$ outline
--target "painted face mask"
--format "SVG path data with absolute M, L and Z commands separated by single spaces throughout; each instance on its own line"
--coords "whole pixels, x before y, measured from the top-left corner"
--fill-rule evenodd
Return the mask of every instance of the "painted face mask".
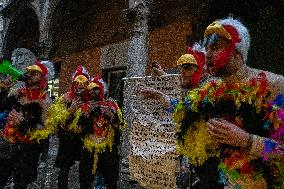
M 205 31 L 205 39 L 204 41 L 206 46 L 213 49 L 217 53 L 212 57 L 211 61 L 213 68 L 213 69 L 217 70 L 224 67 L 230 60 L 236 48 L 236 44 L 240 42 L 240 39 L 237 30 L 233 27 L 229 25 L 222 25 L 217 22 L 213 22 L 213 23 L 209 25 Z
M 205 53 L 202 51 L 203 49 L 200 45 L 200 49 L 196 49 L 192 47 L 189 47 L 187 50 L 187 54 L 182 55 L 179 59 L 178 58 L 177 65 L 181 68 L 180 72 L 180 76 L 182 84 L 183 83 L 189 83 L 187 84 L 191 86 L 189 87 L 196 87 L 198 84 L 201 78 L 202 70 L 203 72 L 203 67 L 205 63 Z M 187 80 L 190 82 L 183 82 L 183 80 Z M 187 72 L 186 75 L 184 72 Z M 183 71 L 182 73 L 181 71 L 182 69 Z M 191 78 L 186 78 L 189 77 Z
M 92 99 L 97 100 L 102 101 L 104 98 L 105 91 L 106 87 L 106 85 L 102 78 L 99 75 L 97 76 L 93 79 L 92 80 L 89 84 L 87 88 Z

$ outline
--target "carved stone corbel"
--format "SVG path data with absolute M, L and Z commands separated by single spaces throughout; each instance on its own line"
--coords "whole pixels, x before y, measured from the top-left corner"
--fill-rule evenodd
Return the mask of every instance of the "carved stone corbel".
M 149 10 L 142 2 L 138 4 L 134 6 L 136 7 L 125 9 L 123 11 L 123 17 L 125 22 L 127 23 L 131 23 L 143 20 L 147 20 L 150 14 L 149 15 Z

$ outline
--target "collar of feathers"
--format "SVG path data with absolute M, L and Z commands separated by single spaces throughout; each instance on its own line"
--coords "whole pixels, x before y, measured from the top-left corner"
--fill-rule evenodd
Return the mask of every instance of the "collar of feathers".
M 15 109 L 8 113 L 6 117 L 3 130 L 1 131 L 1 135 L 8 141 L 12 143 L 33 143 L 34 141 L 30 139 L 31 136 L 34 131 L 38 129 L 38 124 L 42 124 L 42 120 L 37 117 L 40 116 L 41 118 L 42 110 L 43 110 L 41 106 L 38 102 L 32 102 L 23 105 L 19 105 L 14 107 Z
M 235 124 L 250 133 L 274 139 L 277 143 L 267 139 L 263 153 L 263 159 L 259 158 L 261 163 L 257 163 L 251 160 L 245 151 L 228 146 L 221 147 L 221 156 L 222 162 L 219 166 L 219 169 L 226 177 L 239 183 L 245 183 L 239 185 L 242 189 L 246 184 L 257 185 L 270 182 L 263 176 L 274 171 L 271 167 L 266 165 L 272 162 L 270 161 L 266 162 L 262 160 L 267 160 L 267 154 L 283 154 L 283 138 L 284 130 L 283 126 L 284 116 L 284 99 L 283 95 L 279 95 L 271 102 L 266 101 L 269 94 L 268 82 L 265 74 L 261 73 L 257 78 L 253 78 L 247 82 L 243 83 L 226 83 L 221 80 L 215 80 L 208 82 L 193 90 L 189 91 L 184 101 L 180 101 L 176 99 L 170 101 L 174 110 L 173 118 L 176 124 L 178 137 L 177 148 L 178 152 L 183 155 L 188 157 L 190 162 L 196 165 L 202 165 L 208 158 L 208 153 L 212 148 L 212 139 L 207 130 L 206 121 L 211 117 L 221 117 Z M 275 175 L 270 178 L 276 178 Z
M 46 98 L 46 92 L 45 90 L 40 88 L 32 89 L 30 89 L 25 87 L 23 88 L 18 89 L 18 91 L 17 91 L 20 96 L 22 96 L 26 97 L 29 101 L 40 100 L 45 100 Z

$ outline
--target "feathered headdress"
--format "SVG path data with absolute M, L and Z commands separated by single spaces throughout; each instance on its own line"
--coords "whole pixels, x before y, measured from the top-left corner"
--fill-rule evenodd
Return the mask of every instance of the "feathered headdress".
M 229 60 L 232 54 L 235 49 L 239 51 L 241 54 L 244 62 L 248 61 L 247 60 L 247 57 L 250 44 L 250 37 L 249 33 L 247 29 L 239 20 L 229 17 L 229 18 L 218 20 L 209 25 L 206 29 L 204 35 L 207 42 L 218 41 L 216 40 L 219 36 L 220 37 L 224 39 L 227 39 L 229 42 L 228 46 L 221 52 L 217 55 L 215 56 L 214 65 L 217 69 L 223 67 Z
M 99 96 L 99 100 L 102 100 L 107 92 L 107 85 L 101 77 L 102 76 L 97 75 L 99 76 L 97 76 L 91 80 L 91 81 L 88 86 L 88 90 L 92 90 L 92 89 L 97 87 L 98 89 L 99 87 L 100 92 Z
M 177 63 L 177 65 L 190 64 L 196 65 L 198 68 L 191 78 L 191 82 L 192 86 L 196 86 L 199 82 L 201 78 L 202 71 L 205 64 L 205 49 L 199 44 L 201 43 L 195 43 L 192 47 L 188 47 L 187 50 L 187 54 L 182 55 L 178 60 Z
M 33 71 L 31 70 L 39 71 L 42 75 L 40 83 L 40 87 L 43 89 L 45 89 L 47 85 L 47 80 L 52 79 L 53 79 L 54 75 L 54 67 L 52 62 L 50 61 L 42 61 L 38 59 L 36 59 L 35 64 L 32 65 L 27 67 L 26 68 L 27 71 Z
M 90 80 L 90 75 L 88 71 L 84 66 L 80 65 L 75 69 L 77 70 L 73 73 L 72 78 L 72 82 L 74 82 L 75 81 L 80 83 L 85 82 Z
M 26 66 L 26 70 L 31 71 L 29 70 L 33 70 L 41 72 L 43 76 L 44 77 L 49 80 L 54 78 L 54 72 L 55 74 L 54 67 L 54 66 L 52 62 L 47 60 L 42 61 L 38 59 L 35 62 L 35 64 L 27 67 Z

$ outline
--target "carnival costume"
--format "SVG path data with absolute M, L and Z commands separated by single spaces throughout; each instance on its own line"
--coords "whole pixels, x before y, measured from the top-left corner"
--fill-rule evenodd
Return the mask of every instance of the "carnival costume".
M 210 157 L 203 166 L 198 166 L 192 162 L 190 158 L 187 154 L 180 151 L 180 143 L 184 142 L 183 136 L 187 130 L 180 125 L 188 125 L 188 121 L 196 116 L 194 113 L 187 112 L 186 115 L 192 116 L 188 119 L 184 119 L 184 114 L 187 109 L 179 110 L 179 108 L 189 106 L 189 101 L 187 93 L 189 90 L 193 90 L 201 85 L 208 79 L 205 74 L 206 70 L 205 56 L 206 54 L 205 49 L 199 44 L 197 43 L 187 49 L 188 54 L 183 55 L 178 59 L 177 64 L 181 66 L 187 64 L 192 64 L 198 66 L 191 78 L 191 89 L 183 89 L 182 99 L 171 99 L 171 107 L 167 111 L 174 112 L 173 119 L 177 126 L 177 134 L 178 144 L 177 149 L 180 155 L 187 158 L 187 161 L 192 165 L 188 165 L 188 169 L 190 169 L 190 177 L 186 182 L 186 178 L 177 178 L 177 185 L 181 185 L 179 183 L 190 182 L 182 185 L 188 186 L 189 185 L 193 188 L 205 188 L 207 185 L 206 180 L 215 180 L 218 175 L 218 160 L 214 157 Z M 216 182 L 209 187 L 215 186 L 212 188 L 222 188 L 222 184 Z M 192 136 L 191 144 L 194 146 L 196 145 L 194 137 L 200 137 L 198 136 Z M 207 133 L 204 129 L 197 133 L 200 135 Z M 184 166 L 184 157 L 183 159 L 182 166 Z
M 55 163 L 56 167 L 60 168 L 58 179 L 58 187 L 63 189 L 68 187 L 68 174 L 71 167 L 76 161 L 81 161 L 82 155 L 82 148 L 83 150 L 82 137 L 83 137 L 82 132 L 84 125 L 78 125 L 78 121 L 82 115 L 88 108 L 89 100 L 88 94 L 86 88 L 90 80 L 90 76 L 86 68 L 80 65 L 76 70 L 72 77 L 72 84 L 69 92 L 65 93 L 63 96 L 59 97 L 57 101 L 53 104 L 52 104 L 48 110 L 47 118 L 45 122 L 45 127 L 41 130 L 40 130 L 35 134 L 34 138 L 38 140 L 44 139 L 53 134 L 58 134 L 59 141 L 59 145 L 58 152 Z M 79 175 L 80 183 L 83 184 L 82 180 L 85 176 L 85 172 L 81 172 L 82 169 L 80 168 Z M 70 108 L 74 102 L 75 104 L 76 102 L 80 103 L 80 107 L 76 107 L 72 112 Z M 91 183 L 86 183 L 86 187 L 81 185 L 82 188 L 87 188 L 91 187 Z M 82 163 L 80 162 L 80 166 Z
M 93 165 L 97 165 L 98 154 L 106 150 L 106 148 L 111 148 L 114 137 L 114 133 L 111 126 L 108 136 L 106 134 L 106 141 L 98 137 L 105 136 L 105 130 L 104 132 L 105 125 L 100 122 L 105 122 L 111 118 L 104 119 L 105 112 L 101 112 L 101 108 L 103 105 L 106 109 L 114 106 L 109 100 L 108 102 L 104 100 L 104 96 L 106 87 L 103 85 L 103 81 L 97 77 L 90 82 L 91 78 L 86 69 L 82 66 L 78 66 L 72 78 L 72 85 L 70 91 L 63 96 L 59 98 L 57 102 L 50 107 L 47 120 L 45 123 L 45 128 L 37 132 L 36 138 L 39 140 L 45 138 L 54 133 L 58 133 L 59 141 L 59 149 L 55 164 L 56 166 L 60 168 L 60 173 L 58 179 L 59 183 L 58 186 L 66 189 L 68 180 L 68 173 L 70 168 L 76 161 L 80 161 L 79 168 L 79 176 L 81 188 L 90 188 L 93 181 L 93 175 L 92 173 Z M 70 109 L 73 102 L 78 100 L 81 102 L 81 106 L 73 113 Z M 93 88 L 99 88 L 99 93 L 95 95 L 96 97 L 89 93 Z M 78 86 L 76 85 L 83 86 L 84 90 L 82 91 L 76 91 Z M 103 127 L 97 128 L 93 128 L 94 125 L 103 125 Z M 96 124 L 92 120 L 97 118 Z M 95 164 L 94 161 L 94 157 L 93 153 L 95 153 Z M 93 171 L 95 175 L 95 170 L 93 170 Z
M 223 80 L 215 80 L 205 83 L 195 90 L 189 91 L 185 102 L 177 102 L 174 104 L 175 108 L 175 118 L 180 138 L 178 142 L 178 151 L 189 158 L 191 163 L 198 165 L 204 165 L 211 156 L 219 157 L 220 162 L 218 166 L 220 174 L 218 181 L 228 188 L 283 188 L 283 125 L 283 95 L 276 96 L 278 92 L 284 92 L 283 87 L 276 84 L 276 80 L 282 84 L 284 80 L 282 76 L 259 70 L 249 68 L 244 65 L 238 72 Z M 217 21 L 208 26 L 205 32 L 206 41 L 213 44 L 219 37 L 224 38 L 229 42 L 228 46 L 224 50 L 214 57 L 213 66 L 217 69 L 223 68 L 230 58 L 235 49 L 241 53 L 245 63 L 247 57 L 247 53 L 249 46 L 249 35 L 246 28 L 238 21 L 230 18 L 223 20 Z M 206 121 L 211 118 L 222 118 L 234 124 L 249 133 L 249 140 L 246 148 L 237 147 L 224 144 L 216 148 L 213 147 L 214 138 L 211 138 L 207 130 Z M 208 187 L 215 182 L 209 181 Z M 274 101 L 269 101 L 274 97 Z
M 85 133 L 83 143 L 84 141 L 84 147 L 93 157 L 93 174 L 101 173 L 107 188 L 117 188 L 117 184 L 119 171 L 119 160 L 118 149 L 120 142 L 120 131 L 123 127 L 122 113 L 120 109 L 115 101 L 111 99 L 105 99 L 104 95 L 106 91 L 106 85 L 99 75 L 92 80 L 88 86 L 91 102 L 89 113 L 90 114 L 86 116 L 82 116 L 82 120 L 79 120 L 79 124 L 86 125 L 84 133 Z M 99 90 L 95 95 L 92 91 L 94 90 Z
M 26 78 L 25 87 L 17 89 L 9 98 L 13 98 L 15 101 L 8 105 L 13 108 L 9 113 L 6 119 L 3 130 L 1 133 L 2 137 L 7 141 L 11 143 L 11 165 L 4 170 L 8 174 L 13 174 L 14 184 L 14 188 L 21 188 L 25 187 L 36 179 L 38 162 L 41 150 L 41 144 L 37 143 L 33 138 L 34 133 L 43 126 L 43 124 L 45 117 L 45 113 L 50 103 L 50 101 L 46 94 L 47 79 L 52 78 L 54 74 L 53 66 L 52 62 L 36 60 L 36 64 L 26 67 L 27 73 L 36 71 L 41 74 L 39 81 L 35 81 L 38 83 L 31 83 L 27 82 L 34 76 L 28 75 Z

